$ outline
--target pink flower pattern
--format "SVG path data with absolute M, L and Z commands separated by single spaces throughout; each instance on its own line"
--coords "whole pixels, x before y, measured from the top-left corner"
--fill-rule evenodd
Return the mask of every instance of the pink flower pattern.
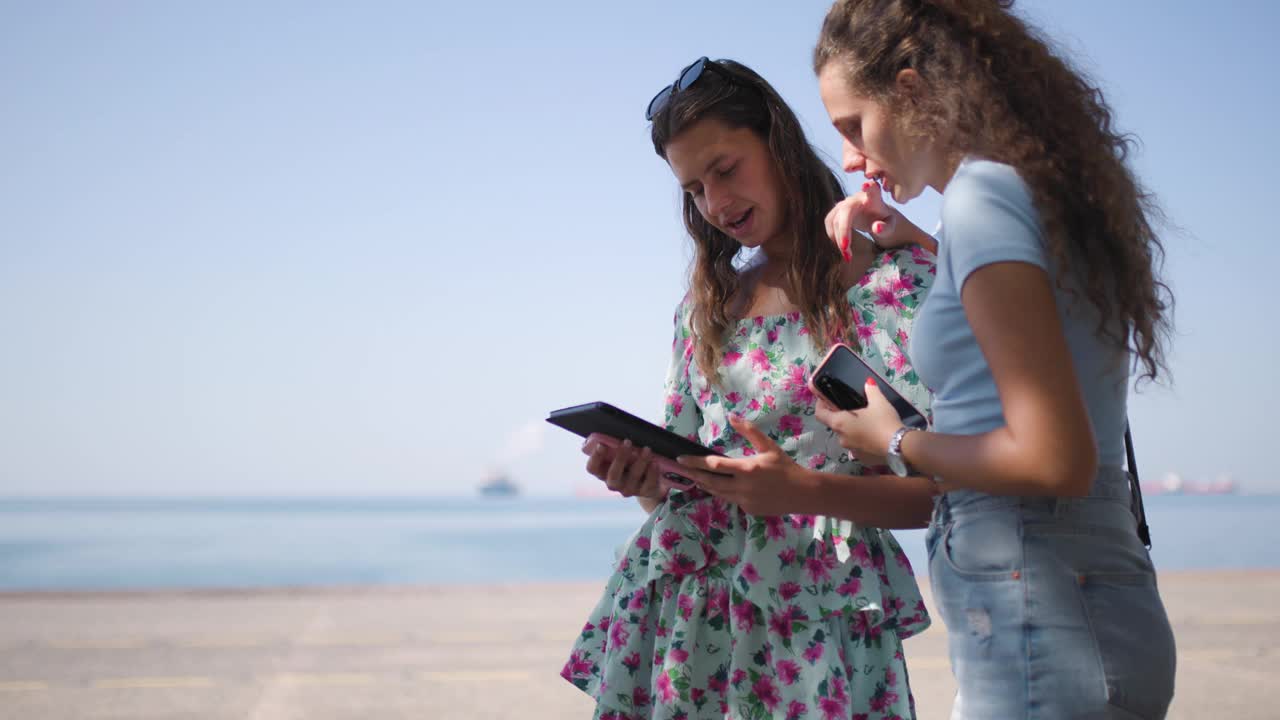
M 772 365 L 765 350 L 761 348 L 757 348 L 750 351 L 747 355 L 751 363 L 753 370 L 757 372 L 767 372 L 772 370 Z
M 601 599 L 573 645 L 561 676 L 597 700 L 597 717 L 618 720 L 744 717 L 847 720 L 914 716 L 901 640 L 928 627 L 929 620 L 904 553 L 888 532 L 854 529 L 849 537 L 814 533 L 826 520 L 812 516 L 756 517 L 698 490 L 672 490 L 622 552 Z M 842 449 L 811 414 L 814 400 L 807 378 L 827 348 L 817 346 L 798 313 L 754 317 L 738 324 L 718 369 L 720 384 L 713 384 L 696 364 L 688 304 L 678 307 L 671 368 L 663 397 L 664 426 L 723 455 L 740 458 L 754 452 L 727 422 L 728 413 L 741 413 L 774 439 L 799 464 L 825 472 L 859 474 L 869 471 Z M 911 402 L 927 409 L 928 397 L 904 354 L 915 314 L 934 275 L 931 256 L 902 251 L 885 253 L 847 295 L 856 325 L 846 341 Z M 848 560 L 837 559 L 835 543 L 848 547 Z
M 795 415 L 785 415 L 779 421 L 779 428 L 782 434 L 793 436 L 798 436 L 805 431 L 805 427 L 803 419 L 799 416 Z

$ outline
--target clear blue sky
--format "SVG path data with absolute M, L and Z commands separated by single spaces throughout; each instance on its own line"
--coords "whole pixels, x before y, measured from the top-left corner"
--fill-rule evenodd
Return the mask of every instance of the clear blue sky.
M 822 111 L 808 59 L 827 2 L 483 3 L 9 2 L 0 7 L 0 494 L 308 495 L 469 494 L 488 466 L 501 462 L 534 493 L 562 493 L 587 482 L 574 438 L 540 422 L 550 408 L 601 398 L 651 417 L 656 411 L 689 250 L 677 217 L 677 186 L 649 145 L 642 107 L 681 66 L 702 54 L 743 60 L 769 78 L 803 118 L 814 142 L 834 158 L 840 146 Z M 1123 127 L 1143 139 L 1135 167 L 1184 233 L 1167 235 L 1167 275 L 1179 299 L 1172 389 L 1149 388 L 1134 398 L 1131 412 L 1143 469 L 1150 477 L 1174 470 L 1193 480 L 1228 473 L 1251 489 L 1280 491 L 1271 444 L 1280 344 L 1271 283 L 1280 259 L 1273 234 L 1280 54 L 1273 36 L 1280 14 L 1273 2 L 1042 1 L 1021 4 L 1105 89 Z M 936 197 L 906 209 L 926 228 L 936 223 Z

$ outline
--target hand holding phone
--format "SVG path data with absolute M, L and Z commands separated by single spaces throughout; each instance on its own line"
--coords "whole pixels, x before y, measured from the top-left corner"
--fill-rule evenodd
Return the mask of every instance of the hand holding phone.
M 840 410 L 857 410 L 867 407 L 867 399 L 863 389 L 868 379 L 873 380 L 898 413 L 905 426 L 921 429 L 927 428 L 928 422 L 923 413 L 894 389 L 888 382 L 866 364 L 851 347 L 842 343 L 833 346 L 810 377 L 809 386 L 812 391 Z

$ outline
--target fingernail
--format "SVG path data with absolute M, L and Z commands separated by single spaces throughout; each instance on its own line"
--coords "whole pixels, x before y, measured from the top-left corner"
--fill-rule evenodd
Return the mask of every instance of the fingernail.
M 864 192 L 868 190 L 872 187 L 873 183 L 870 181 L 865 181 L 862 186 L 861 188 Z
M 872 231 L 877 234 L 883 233 L 887 227 L 886 223 L 882 221 L 878 221 L 872 224 Z
M 865 382 L 865 386 L 870 387 L 876 385 L 875 380 L 871 378 L 867 378 Z
M 842 250 L 842 256 L 845 263 L 851 262 L 852 258 L 851 253 L 847 250 Z

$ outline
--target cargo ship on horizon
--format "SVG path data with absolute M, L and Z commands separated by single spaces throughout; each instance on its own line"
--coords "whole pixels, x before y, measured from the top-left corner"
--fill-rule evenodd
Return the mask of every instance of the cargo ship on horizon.
M 1201 483 L 1185 480 L 1179 475 L 1175 473 L 1169 473 L 1157 482 L 1142 482 L 1142 490 L 1144 494 L 1151 495 L 1219 495 L 1236 494 L 1239 489 L 1234 480 L 1227 476 L 1221 476 L 1211 481 Z

